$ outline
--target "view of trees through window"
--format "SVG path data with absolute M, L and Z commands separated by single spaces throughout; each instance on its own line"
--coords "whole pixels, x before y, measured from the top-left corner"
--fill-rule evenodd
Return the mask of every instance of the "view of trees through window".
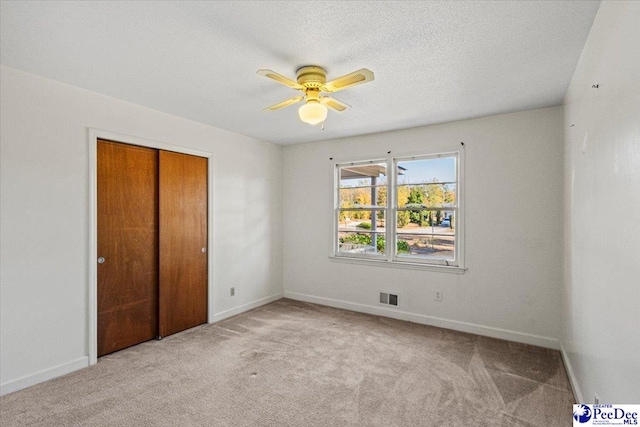
M 457 205 L 456 155 L 439 157 L 414 158 L 392 162 L 396 174 L 394 182 L 395 203 L 390 203 L 388 197 L 387 162 L 377 162 L 343 165 L 339 166 L 338 247 L 338 253 L 380 257 L 386 254 L 387 227 L 392 226 L 392 235 L 396 245 L 395 257 L 429 260 L 455 260 L 456 217 Z M 388 218 L 390 214 L 396 218 Z
M 387 209 L 387 166 L 385 162 L 376 163 L 372 162 L 366 164 L 341 166 L 339 170 L 339 202 L 338 231 L 339 251 L 354 254 L 360 254 L 381 255 L 385 253 L 386 247 L 385 235 L 386 229 L 385 221 Z

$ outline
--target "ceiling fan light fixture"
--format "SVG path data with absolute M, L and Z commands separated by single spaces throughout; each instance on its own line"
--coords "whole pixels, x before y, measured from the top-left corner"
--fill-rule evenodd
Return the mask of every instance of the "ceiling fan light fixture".
M 327 114 L 327 107 L 316 100 L 310 100 L 300 107 L 298 112 L 299 114 L 300 120 L 311 125 L 316 125 L 326 120 Z

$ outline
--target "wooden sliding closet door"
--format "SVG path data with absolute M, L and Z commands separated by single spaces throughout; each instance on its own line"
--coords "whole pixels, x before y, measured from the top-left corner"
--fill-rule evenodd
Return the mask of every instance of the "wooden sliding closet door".
M 160 336 L 166 336 L 206 322 L 207 318 L 207 193 L 207 159 L 199 157 L 161 150 L 159 166 L 160 258 L 159 296 L 160 318 Z
M 98 286 L 97 290 L 98 304 L 98 357 L 156 337 L 158 333 L 158 156 L 157 150 L 99 140 L 97 146 L 97 155 L 98 269 Z

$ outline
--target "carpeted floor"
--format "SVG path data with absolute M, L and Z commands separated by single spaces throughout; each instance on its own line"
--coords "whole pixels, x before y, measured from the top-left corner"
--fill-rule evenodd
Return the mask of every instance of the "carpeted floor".
M 573 398 L 559 352 L 541 348 L 283 299 L 214 325 L 204 325 L 158 341 L 151 341 L 101 358 L 97 365 L 3 397 L 0 401 L 0 425 L 75 426 L 501 426 L 566 426 L 571 424 Z

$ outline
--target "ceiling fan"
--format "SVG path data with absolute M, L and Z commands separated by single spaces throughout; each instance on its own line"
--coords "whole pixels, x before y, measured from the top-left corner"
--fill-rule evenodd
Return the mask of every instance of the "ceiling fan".
M 316 66 L 305 66 L 297 69 L 297 82 L 269 69 L 259 69 L 257 74 L 270 78 L 288 87 L 304 92 L 304 95 L 295 97 L 265 108 L 266 111 L 273 111 L 304 101 L 305 103 L 298 111 L 300 119 L 304 122 L 313 125 L 317 125 L 326 119 L 328 108 L 340 113 L 350 107 L 346 104 L 328 96 L 321 95 L 321 93 L 332 93 L 352 87 L 356 85 L 369 82 L 374 80 L 373 72 L 365 68 L 350 73 L 330 81 L 326 82 L 326 72 L 323 68 Z

